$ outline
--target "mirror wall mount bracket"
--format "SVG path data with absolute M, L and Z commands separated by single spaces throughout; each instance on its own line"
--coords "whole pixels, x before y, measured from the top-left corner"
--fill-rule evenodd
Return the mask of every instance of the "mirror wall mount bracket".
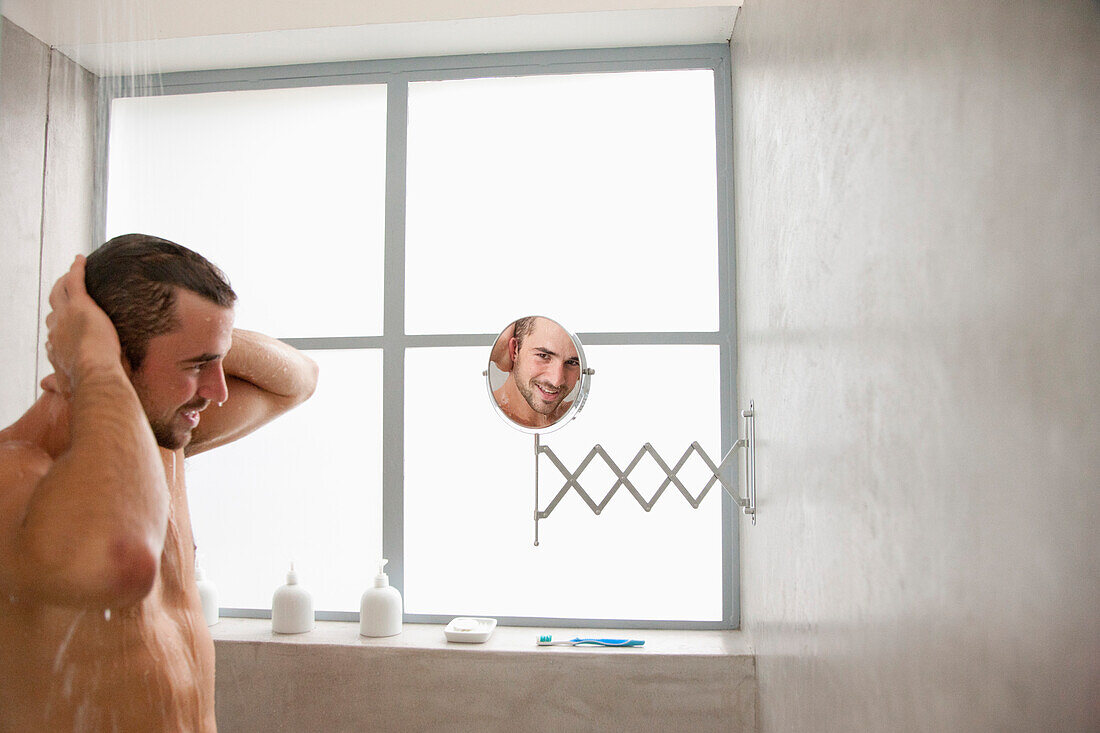
M 740 411 L 744 422 L 744 437 L 737 439 L 717 466 L 697 441 L 693 442 L 672 469 L 649 443 L 644 444 L 625 469 L 620 469 L 599 443 L 594 446 L 575 471 L 570 472 L 550 448 L 541 444 L 539 434 L 534 435 L 535 459 L 535 509 L 534 514 L 535 530 L 534 545 L 539 546 L 539 520 L 548 518 L 570 489 L 574 489 L 595 515 L 599 515 L 620 487 L 624 487 L 647 513 L 670 485 L 674 485 L 693 508 L 698 508 L 709 491 L 717 481 L 722 486 L 747 516 L 752 516 L 752 525 L 756 524 L 755 440 L 754 401 L 750 400 L 748 409 Z M 617 477 L 617 481 L 598 504 L 579 483 L 580 475 L 598 455 Z M 629 475 L 648 453 L 667 477 L 651 498 L 646 500 L 629 479 Z M 539 510 L 539 457 L 544 454 L 566 481 L 544 510 Z M 695 452 L 711 470 L 711 477 L 697 496 L 693 496 L 676 475 Z M 743 499 L 739 493 L 736 474 L 732 485 L 723 475 L 727 467 L 734 461 L 737 449 L 745 449 L 745 471 L 747 496 Z

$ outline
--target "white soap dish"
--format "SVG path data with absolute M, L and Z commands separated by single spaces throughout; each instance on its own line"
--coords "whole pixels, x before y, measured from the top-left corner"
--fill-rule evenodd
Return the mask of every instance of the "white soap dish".
M 454 619 L 445 627 L 444 632 L 447 640 L 451 642 L 482 643 L 488 640 L 496 626 L 497 622 L 495 618 L 469 617 L 459 617 Z

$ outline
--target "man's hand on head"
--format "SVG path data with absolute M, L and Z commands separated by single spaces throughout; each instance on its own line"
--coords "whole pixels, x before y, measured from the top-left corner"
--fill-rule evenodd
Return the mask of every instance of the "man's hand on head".
M 102 367 L 118 367 L 121 363 L 121 349 L 117 331 L 107 315 L 86 292 L 84 276 L 85 257 L 78 255 L 67 273 L 57 280 L 49 296 L 49 302 L 52 309 L 46 320 L 48 331 L 46 353 L 55 370 L 54 385 L 61 394 L 69 397 L 73 387 L 87 371 Z M 42 385 L 47 390 L 46 377 Z

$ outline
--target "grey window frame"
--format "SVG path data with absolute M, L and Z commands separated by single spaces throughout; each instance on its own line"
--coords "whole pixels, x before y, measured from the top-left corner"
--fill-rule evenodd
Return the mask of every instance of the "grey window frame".
M 283 339 L 302 349 L 383 349 L 383 551 L 391 584 L 404 590 L 404 362 L 406 349 L 421 347 L 489 346 L 498 335 L 482 333 L 415 335 L 405 334 L 405 171 L 408 86 L 410 82 L 559 74 L 710 69 L 714 76 L 718 229 L 719 329 L 715 332 L 578 332 L 584 345 L 715 345 L 719 347 L 722 451 L 726 451 L 737 439 L 736 346 L 735 339 L 732 124 L 732 93 L 729 45 L 721 44 L 512 53 L 346 62 L 170 73 L 149 77 L 112 77 L 101 84 L 101 118 L 109 122 L 101 128 L 96 182 L 97 240 L 104 239 L 106 215 L 106 174 L 110 105 L 114 98 L 349 84 L 385 84 L 387 88 L 387 129 L 384 276 L 384 319 L 382 336 Z M 739 517 L 732 498 L 722 490 L 722 621 L 709 621 L 496 617 L 503 625 L 614 628 L 729 629 L 740 627 Z M 452 616 L 405 614 L 406 623 L 447 623 Z M 223 616 L 269 617 L 271 613 L 256 609 L 223 609 Z M 318 611 L 320 620 L 358 620 L 355 612 Z

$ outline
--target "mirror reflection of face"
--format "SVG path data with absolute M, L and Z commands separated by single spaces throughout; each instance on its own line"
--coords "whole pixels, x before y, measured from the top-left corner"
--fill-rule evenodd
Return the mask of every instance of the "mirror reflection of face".
M 555 423 L 568 411 L 573 401 L 566 402 L 581 376 L 581 368 L 576 346 L 569 334 L 552 320 L 540 317 L 522 318 L 514 324 L 514 332 L 508 343 L 511 371 L 503 387 L 494 393 L 497 403 L 510 419 L 525 426 L 534 428 L 547 427 Z

